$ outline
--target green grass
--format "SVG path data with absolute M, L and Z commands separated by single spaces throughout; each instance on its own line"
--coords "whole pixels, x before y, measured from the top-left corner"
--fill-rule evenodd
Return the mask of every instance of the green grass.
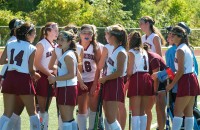
M 50 120 L 49 121 L 49 127 L 50 129 L 48 130 L 57 130 L 58 126 L 57 115 L 56 105 L 55 98 L 53 98 L 51 105 L 49 109 Z M 22 124 L 22 130 L 26 130 L 30 129 L 29 126 L 29 117 L 26 111 L 26 110 L 25 108 L 21 116 Z M 0 95 L 0 115 L 2 115 L 4 109 L 3 106 L 3 97 L 1 92 Z M 153 115 L 153 119 L 152 124 L 155 124 L 156 122 L 156 117 L 155 108 L 152 109 Z M 127 114 L 128 114 L 128 110 L 129 106 L 128 107 L 129 102 L 127 101 L 129 101 L 127 97 L 126 100 L 125 104 L 126 102 Z M 126 127 L 125 130 L 128 130 L 128 115 L 127 115 Z M 200 62 L 200 57 L 197 57 L 197 60 L 199 64 Z M 198 96 L 198 101 L 200 101 L 199 97 Z M 200 77 L 200 76 L 198 76 L 198 80 Z M 200 67 L 199 65 L 199 69 L 200 71 Z M 199 104 L 198 107 L 200 107 Z M 76 116 L 75 113 L 74 116 Z M 1 70 L 1 65 L 0 68 Z

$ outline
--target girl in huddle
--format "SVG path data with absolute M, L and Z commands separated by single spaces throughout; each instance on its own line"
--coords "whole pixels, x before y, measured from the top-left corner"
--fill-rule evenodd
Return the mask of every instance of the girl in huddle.
M 36 44 L 37 52 L 36 50 L 35 61 L 36 61 L 34 64 L 39 73 L 40 73 L 41 77 L 37 82 L 36 85 L 37 101 L 38 99 L 39 108 L 40 112 L 39 113 L 41 119 L 42 117 L 42 125 L 44 125 L 44 130 L 47 130 L 48 128 L 48 114 L 45 110 L 47 102 L 47 97 L 50 96 L 49 99 L 49 106 L 51 101 L 51 100 L 54 95 L 54 91 L 50 86 L 47 77 L 53 75 L 53 70 L 48 69 L 48 65 L 52 55 L 52 51 L 54 50 L 55 43 L 54 45 L 54 40 L 56 40 L 58 36 L 58 27 L 57 23 L 52 22 L 48 22 L 41 30 L 41 34 L 40 41 Z M 51 92 L 49 95 L 48 92 Z
M 130 105 L 132 112 L 132 130 L 146 130 L 147 122 L 147 117 L 145 111 L 146 107 L 148 103 L 148 98 L 154 94 L 153 83 L 153 81 L 149 73 L 149 67 L 148 56 L 147 52 L 143 49 L 141 39 L 141 34 L 138 32 L 133 32 L 129 34 L 129 49 L 130 47 L 129 54 L 128 63 L 127 74 L 129 81 L 128 93 L 127 95 L 130 99 Z
M 139 22 L 139 25 L 142 31 L 142 32 L 146 33 L 142 36 L 142 42 L 143 44 L 147 44 L 149 47 L 149 51 L 151 51 L 160 55 L 161 56 L 162 56 L 161 49 L 161 45 L 165 45 L 165 43 L 166 43 L 164 38 L 160 32 L 155 26 L 155 21 L 149 16 L 145 16 L 141 18 Z M 161 109 L 167 105 L 162 105 L 165 104 L 165 87 L 159 87 L 158 90 L 158 96 L 151 96 L 149 100 L 148 107 L 145 108 L 148 108 L 144 111 L 146 111 L 148 120 L 147 121 L 147 130 L 151 130 L 150 129 L 152 118 L 152 114 L 151 110 L 155 102 L 156 104 L 156 109 L 157 115 L 165 115 L 165 112 Z M 163 121 L 161 116 L 158 116 L 157 120 L 158 124 L 158 126 L 159 130 L 163 130 L 164 129 L 165 121 L 164 119 Z
M 30 129 L 33 130 L 40 130 L 40 125 L 39 118 L 36 112 L 35 107 L 35 103 L 34 98 L 35 90 L 33 85 L 32 78 L 36 80 L 40 78 L 39 74 L 35 72 L 33 65 L 35 54 L 36 49 L 33 45 L 29 44 L 34 41 L 36 34 L 35 30 L 34 25 L 27 23 L 26 23 L 19 27 L 16 31 L 16 33 L 17 41 L 10 42 L 6 47 L 1 57 L 0 61 L 0 65 L 8 63 L 8 69 L 6 77 L 3 83 L 2 94 L 3 92 L 4 106 L 4 114 L 1 116 L 0 121 L 0 129 L 3 130 L 7 130 L 9 120 L 14 111 L 15 105 L 15 98 L 17 94 L 21 100 L 26 107 L 28 113 L 30 117 Z
M 57 69 L 58 71 L 58 75 L 57 77 L 51 76 L 48 77 L 49 83 L 51 84 L 56 82 L 58 87 L 57 94 L 57 100 L 62 120 L 62 130 L 78 130 L 77 125 L 77 124 L 74 119 L 73 114 L 74 108 L 77 103 L 78 90 L 77 85 L 77 73 L 80 78 L 80 74 L 78 70 L 77 71 L 78 65 L 78 56 L 76 52 L 75 36 L 74 36 L 73 32 L 65 31 L 61 31 L 59 35 L 57 40 L 58 42 L 58 47 L 53 51 L 51 59 L 49 65 L 49 69 Z M 57 58 L 58 63 L 57 67 L 54 66 L 56 60 Z M 84 83 L 82 82 L 78 81 L 81 83 Z
M 76 44 L 83 46 L 84 50 L 84 53 L 82 67 L 82 76 L 84 83 L 87 86 L 82 87 L 78 87 L 78 113 L 77 118 L 79 129 L 80 130 L 85 130 L 86 128 L 86 124 L 88 108 L 90 109 L 89 116 L 89 130 L 94 129 L 94 122 L 97 108 L 98 96 L 98 91 L 99 87 L 98 80 L 100 73 L 99 69 L 98 71 L 97 69 L 97 65 L 101 56 L 101 51 L 99 45 L 96 40 L 96 33 L 92 25 L 88 24 L 83 24 L 80 30 L 80 40 L 81 41 Z
M 188 43 L 188 39 L 187 35 L 185 31 L 182 27 L 176 26 L 171 30 L 172 39 L 173 43 L 175 43 L 177 47 L 174 63 L 175 63 L 175 68 L 177 72 L 172 82 L 168 85 L 167 84 L 166 90 L 168 91 L 172 89 L 177 82 L 178 84 L 178 88 L 176 96 L 174 111 L 174 115 L 172 127 L 172 130 L 179 130 L 181 127 L 183 119 L 183 114 L 185 117 L 185 129 L 188 130 L 192 130 L 194 125 L 193 108 L 195 99 L 195 95 L 196 96 L 200 94 L 200 90 L 198 81 L 196 75 L 194 74 L 193 57 L 192 51 L 190 49 Z
M 125 98 L 124 83 L 124 76 L 126 75 L 127 63 L 128 59 L 126 51 L 127 35 L 126 31 L 122 25 L 116 24 L 118 25 L 113 25 L 108 27 L 107 30 L 109 37 L 108 35 L 107 41 L 110 45 L 114 46 L 113 52 L 110 55 L 107 61 L 107 63 L 106 76 L 103 77 L 99 79 L 99 82 L 103 84 L 103 94 L 104 110 L 106 119 L 105 121 L 108 127 L 112 130 L 121 130 L 121 127 L 117 119 L 118 108 L 119 102 L 125 103 L 124 102 Z

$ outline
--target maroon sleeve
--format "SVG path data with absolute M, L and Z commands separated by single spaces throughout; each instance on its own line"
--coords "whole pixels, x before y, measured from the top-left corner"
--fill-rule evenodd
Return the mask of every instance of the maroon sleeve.
M 157 68 L 160 68 L 160 64 L 159 59 L 155 58 L 153 58 L 150 62 L 150 67 L 152 70 L 152 71 Z

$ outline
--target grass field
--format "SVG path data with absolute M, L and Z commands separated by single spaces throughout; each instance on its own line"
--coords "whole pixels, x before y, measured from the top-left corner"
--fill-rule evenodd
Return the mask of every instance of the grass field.
M 57 130 L 58 127 L 57 114 L 55 99 L 54 97 L 53 100 L 49 110 L 50 117 L 49 124 L 49 130 Z M 21 116 L 22 124 L 22 130 L 27 130 L 31 129 L 29 127 L 29 117 L 25 109 L 24 110 Z M 2 115 L 4 109 L 3 106 L 3 97 L 1 92 L 0 95 L 0 115 Z M 155 127 L 151 129 L 153 130 L 153 129 L 155 130 L 156 124 L 156 119 L 155 108 L 153 108 L 153 117 L 152 126 L 153 126 Z M 128 104 L 128 98 L 126 98 L 126 103 L 127 113 L 128 115 L 128 108 L 129 108 L 128 106 L 129 102 Z M 125 130 L 128 130 L 128 116 L 127 114 L 127 119 L 126 126 Z M 200 57 L 197 57 L 197 60 L 199 64 L 200 62 Z M 199 97 L 198 96 L 198 101 L 200 101 Z M 198 79 L 200 79 L 200 76 L 198 76 Z M 200 107 L 199 104 L 198 102 L 198 107 Z M 200 65 L 199 67 L 199 72 L 200 70 Z M 75 114 L 74 115 L 75 117 Z

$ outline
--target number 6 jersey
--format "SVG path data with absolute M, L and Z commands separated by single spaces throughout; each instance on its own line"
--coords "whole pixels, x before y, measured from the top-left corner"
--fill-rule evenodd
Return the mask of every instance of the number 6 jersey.
M 32 53 L 36 50 L 36 47 L 30 44 L 29 42 L 23 41 L 19 40 L 21 41 L 11 42 L 7 45 L 7 50 L 8 66 L 8 71 L 9 71 L 15 70 L 22 73 L 27 73 L 28 75 L 29 71 L 29 58 Z

